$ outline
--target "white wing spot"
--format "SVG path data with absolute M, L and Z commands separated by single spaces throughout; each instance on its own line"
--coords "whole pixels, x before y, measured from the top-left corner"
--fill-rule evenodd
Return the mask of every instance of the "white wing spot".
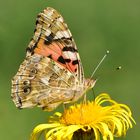
M 57 38 L 61 39 L 64 35 L 63 36 L 63 31 L 58 31 L 56 34 Z
M 60 68 L 56 65 L 54 65 L 54 68 L 56 73 L 59 72 L 60 72 Z
M 54 13 L 52 9 L 51 12 L 50 10 L 47 14 L 47 16 L 51 17 L 53 14 Z
M 71 36 L 68 31 L 68 30 L 64 31 L 63 32 L 63 33 L 66 38 L 70 38 Z
M 77 58 L 74 52 L 67 51 L 63 52 L 63 53 L 66 58 L 69 58 L 73 60 L 76 60 Z
M 65 30 L 67 31 L 58 31 L 56 34 L 55 38 L 53 39 L 58 39 L 59 38 L 60 39 L 64 37 L 66 38 L 70 38 L 71 36 L 71 34 L 69 30 Z
M 45 35 L 48 36 L 52 33 L 51 32 L 49 29 L 46 29 L 46 31 Z
M 49 77 L 44 77 L 46 78 L 41 78 L 41 82 L 42 82 L 46 85 L 50 84 L 49 83 L 48 80 L 49 82 Z
M 61 16 L 60 18 L 59 16 L 58 21 L 63 22 L 64 22 L 63 18 Z

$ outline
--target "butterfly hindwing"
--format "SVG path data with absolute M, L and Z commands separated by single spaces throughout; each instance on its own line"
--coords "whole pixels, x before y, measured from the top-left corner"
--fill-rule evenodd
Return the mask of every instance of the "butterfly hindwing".
M 75 85 L 77 85 L 78 81 L 69 71 L 59 64 L 50 59 L 50 58 L 42 56 L 38 54 L 34 54 L 34 55 L 28 57 L 24 60 L 19 69 L 15 77 L 13 78 L 12 83 L 12 97 L 17 107 L 22 108 L 37 106 L 45 108 L 48 110 L 52 110 L 53 109 L 58 105 L 63 102 L 67 102 L 74 99 L 75 94 L 76 90 Z

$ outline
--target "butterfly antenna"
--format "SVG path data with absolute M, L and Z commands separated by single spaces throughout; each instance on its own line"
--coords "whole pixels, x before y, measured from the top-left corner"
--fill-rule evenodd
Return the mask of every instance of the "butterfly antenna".
M 102 63 L 105 59 L 109 53 L 109 51 L 108 49 L 103 57 L 94 70 L 90 78 L 91 79 L 92 79 L 94 75 Z

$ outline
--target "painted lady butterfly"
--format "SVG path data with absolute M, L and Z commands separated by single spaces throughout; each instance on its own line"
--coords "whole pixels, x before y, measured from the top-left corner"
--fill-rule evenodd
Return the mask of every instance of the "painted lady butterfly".
M 56 108 L 59 104 L 63 103 L 67 103 L 71 102 L 76 101 L 89 89 L 93 87 L 96 81 L 89 79 L 85 79 L 84 76 L 83 69 L 77 49 L 76 45 L 69 29 L 63 18 L 55 9 L 48 7 L 42 12 L 37 16 L 36 26 L 33 37 L 27 48 L 27 52 L 25 60 L 21 64 L 17 73 L 12 80 L 12 92 L 11 96 L 17 108 L 28 108 L 36 106 L 41 107 L 46 110 L 50 111 Z

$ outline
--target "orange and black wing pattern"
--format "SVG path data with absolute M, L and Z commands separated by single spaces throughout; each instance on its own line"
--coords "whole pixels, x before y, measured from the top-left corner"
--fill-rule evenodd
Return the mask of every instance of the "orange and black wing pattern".
M 27 56 L 32 55 L 35 53 L 44 56 L 48 57 L 62 65 L 77 77 L 82 84 L 83 80 L 83 76 L 84 77 L 82 64 L 80 59 L 76 45 L 71 33 L 66 23 L 65 24 L 63 17 L 54 9 L 49 7 L 45 9 L 44 8 L 43 12 L 39 13 L 37 17 L 36 24 L 36 29 L 35 27 L 34 35 L 32 39 L 27 48 Z

